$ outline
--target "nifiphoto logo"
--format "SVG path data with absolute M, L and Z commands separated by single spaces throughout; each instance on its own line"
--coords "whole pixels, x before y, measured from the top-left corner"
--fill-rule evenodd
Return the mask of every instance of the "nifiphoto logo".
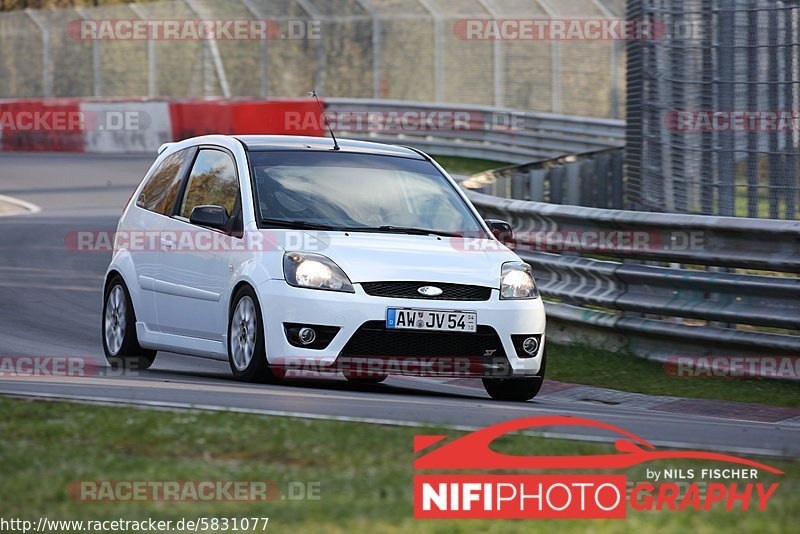
M 712 510 L 764 512 L 781 483 L 770 480 L 783 472 L 771 466 L 742 457 L 705 451 L 679 450 L 660 450 L 645 440 L 620 428 L 599 421 L 577 417 L 539 416 L 508 421 L 481 429 L 450 441 L 445 435 L 415 436 L 414 510 L 416 519 L 539 519 L 560 518 L 583 519 L 626 519 L 629 508 L 638 511 L 668 510 L 677 513 L 689 510 Z M 560 456 L 518 456 L 497 452 L 491 444 L 502 436 L 523 430 L 560 427 L 592 428 L 616 434 L 615 454 Z M 667 460 L 677 462 L 693 459 L 732 467 L 646 469 L 646 481 L 628 481 L 626 474 L 608 474 L 609 470 L 624 470 L 650 462 Z M 478 470 L 536 471 L 536 474 L 474 474 Z M 602 470 L 604 474 L 589 474 L 586 470 Z M 471 474 L 451 474 L 459 469 Z M 447 474 L 432 474 L 431 471 L 447 471 Z M 559 474 L 541 473 L 558 469 Z

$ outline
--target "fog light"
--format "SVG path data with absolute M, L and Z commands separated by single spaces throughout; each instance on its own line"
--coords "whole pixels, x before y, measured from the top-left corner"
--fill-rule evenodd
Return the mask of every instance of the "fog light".
M 539 346 L 539 342 L 537 338 L 533 337 L 527 337 L 523 342 L 522 347 L 525 353 L 531 355 L 535 355 L 538 350 Z
M 298 338 L 301 344 L 306 345 L 312 344 L 316 339 L 316 333 L 312 328 L 304 327 L 299 330 L 298 334 Z

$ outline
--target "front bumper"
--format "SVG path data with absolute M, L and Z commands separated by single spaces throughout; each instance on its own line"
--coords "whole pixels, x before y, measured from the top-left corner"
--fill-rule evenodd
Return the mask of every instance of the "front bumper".
M 530 376 L 539 372 L 545 347 L 545 314 L 541 299 L 523 300 L 499 300 L 499 290 L 493 290 L 490 299 L 485 301 L 456 301 L 391 298 L 367 295 L 359 283 L 354 284 L 355 294 L 291 287 L 282 280 L 270 280 L 257 287 L 264 320 L 267 358 L 272 366 L 289 370 L 324 370 L 337 371 L 356 364 L 360 370 L 363 350 L 357 350 L 358 357 L 345 353 L 353 349 L 352 341 L 363 341 L 366 329 L 372 338 L 385 341 L 381 336 L 388 308 L 412 308 L 448 311 L 472 311 L 477 312 L 478 335 L 462 333 L 456 338 L 416 331 L 403 331 L 405 350 L 414 350 L 399 357 L 381 357 L 389 374 L 401 374 L 435 376 Z M 283 329 L 285 323 L 333 326 L 341 328 L 326 348 L 318 350 L 297 347 L 290 344 Z M 519 358 L 511 335 L 541 335 L 538 352 L 532 357 Z M 461 354 L 456 346 L 469 349 L 469 364 L 465 365 L 463 358 L 447 364 L 447 359 Z M 487 343 L 493 333 L 503 349 L 492 352 L 495 346 Z M 430 340 L 431 354 L 426 354 L 424 347 Z M 491 348 L 484 352 L 482 343 Z M 404 341 L 394 336 L 391 340 Z

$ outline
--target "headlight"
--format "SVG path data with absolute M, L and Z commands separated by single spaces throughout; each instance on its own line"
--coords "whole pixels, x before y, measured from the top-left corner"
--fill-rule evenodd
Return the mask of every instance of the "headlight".
M 533 279 L 530 266 L 522 262 L 507 262 L 502 265 L 501 276 L 500 299 L 532 299 L 538 297 L 538 291 Z
M 283 266 L 286 281 L 290 286 L 355 293 L 352 284 L 341 268 L 328 258 L 320 254 L 289 252 L 284 255 Z

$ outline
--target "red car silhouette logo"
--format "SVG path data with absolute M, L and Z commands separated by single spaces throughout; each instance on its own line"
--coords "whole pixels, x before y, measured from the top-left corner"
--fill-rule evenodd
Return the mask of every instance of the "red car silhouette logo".
M 419 456 L 414 463 L 415 469 L 427 470 L 432 469 L 617 469 L 628 468 L 645 462 L 668 459 L 697 459 L 733 463 L 761 469 L 777 474 L 784 474 L 780 470 L 762 463 L 736 456 L 705 451 L 679 451 L 675 450 L 659 451 L 651 444 L 639 437 L 618 427 L 588 419 L 564 416 L 541 416 L 508 421 L 473 432 Z M 578 456 L 516 456 L 496 452 L 489 447 L 494 440 L 509 433 L 530 428 L 552 426 L 584 426 L 609 430 L 625 437 L 616 440 L 615 445 L 618 452 L 614 454 Z M 421 435 L 414 438 L 414 452 L 418 453 L 446 439 L 447 435 Z

